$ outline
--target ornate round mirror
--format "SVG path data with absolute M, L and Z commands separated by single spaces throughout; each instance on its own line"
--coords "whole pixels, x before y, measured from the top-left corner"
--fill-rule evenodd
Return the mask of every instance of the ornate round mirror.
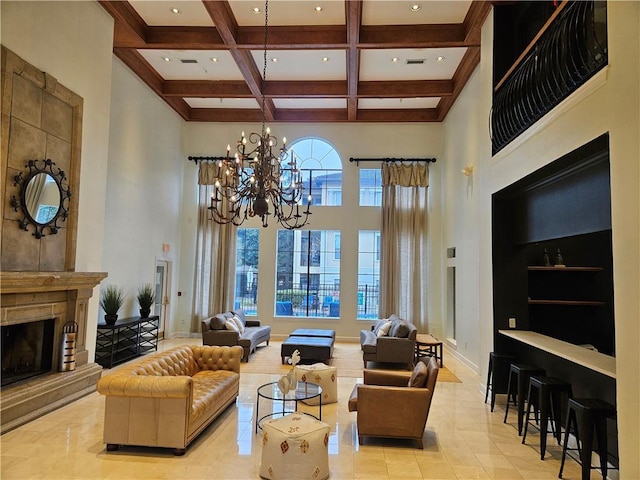
M 15 211 L 22 211 L 23 217 L 19 222 L 21 228 L 28 231 L 29 225 L 33 225 L 35 229 L 34 236 L 38 239 L 45 235 L 44 231 L 46 227 L 51 234 L 55 234 L 60 227 L 57 221 L 65 221 L 68 215 L 68 200 L 71 195 L 69 189 L 64 183 L 66 179 L 65 173 L 59 168 L 54 171 L 55 163 L 49 159 L 42 161 L 42 167 L 38 165 L 39 160 L 30 160 L 26 166 L 30 169 L 24 176 L 22 172 L 14 177 L 14 185 L 20 188 L 19 198 L 12 196 L 11 204 Z
M 41 225 L 45 225 L 54 219 L 60 208 L 61 194 L 60 189 L 54 177 L 50 174 L 42 172 L 32 175 L 26 182 L 26 187 L 24 191 L 23 203 L 27 213 L 33 221 Z

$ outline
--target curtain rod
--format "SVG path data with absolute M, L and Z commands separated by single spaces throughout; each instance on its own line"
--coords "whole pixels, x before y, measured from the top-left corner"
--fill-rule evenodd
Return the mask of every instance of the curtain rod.
M 217 157 L 211 156 L 189 156 L 187 161 L 194 161 L 197 166 L 198 161 L 217 161 L 224 160 L 228 157 L 226 156 L 215 156 Z
M 435 163 L 437 158 L 355 158 L 351 157 L 348 161 L 352 163 L 355 162 L 358 167 L 360 162 L 406 162 L 404 161 L 411 162 L 418 162 Z

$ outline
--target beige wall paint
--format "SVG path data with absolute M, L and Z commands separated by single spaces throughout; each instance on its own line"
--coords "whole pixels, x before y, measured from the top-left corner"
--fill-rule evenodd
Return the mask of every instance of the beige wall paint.
M 541 120 L 512 145 L 491 158 L 488 128 L 491 93 L 491 51 L 493 24 L 491 15 L 483 28 L 481 64 L 445 122 L 445 152 L 447 159 L 444 172 L 445 210 L 444 245 L 465 245 L 463 255 L 468 254 L 471 265 L 459 259 L 459 296 L 470 303 L 464 310 L 479 312 L 475 318 L 461 318 L 463 325 L 459 335 L 467 339 L 480 338 L 479 344 L 466 351 L 458 340 L 458 352 L 470 365 L 479 365 L 482 375 L 486 374 L 486 360 L 492 348 L 493 319 L 491 253 L 491 194 L 606 132 L 610 132 L 614 274 L 616 327 L 618 428 L 622 478 L 640 478 L 640 465 L 637 454 L 640 449 L 640 390 L 640 354 L 637 347 L 640 342 L 639 265 L 640 199 L 638 186 L 640 178 L 640 146 L 638 136 L 640 129 L 640 47 L 640 5 L 636 2 L 608 2 L 609 67 Z M 459 169 L 470 160 L 461 143 L 474 159 L 473 189 L 460 188 L 461 176 Z
M 34 2 L 2 1 L 0 5 L 1 13 L 1 43 L 37 68 L 52 75 L 61 83 L 84 99 L 80 191 L 75 193 L 80 195 L 76 260 L 75 271 L 103 271 L 102 255 L 110 108 L 113 20 L 96 2 Z M 91 361 L 95 342 L 96 324 L 90 321 L 87 333 L 87 342 Z M 99 289 L 97 286 L 89 305 L 88 319 L 96 319 L 98 314 L 98 299 Z
M 439 160 L 430 166 L 430 198 L 439 203 L 440 193 L 440 173 L 442 162 L 442 126 L 438 124 L 403 124 L 399 125 L 373 124 L 320 125 L 316 124 L 271 124 L 272 133 L 281 139 L 285 135 L 289 144 L 302 137 L 317 136 L 325 139 L 335 146 L 343 161 L 343 207 L 312 208 L 310 229 L 339 228 L 342 232 L 342 252 L 357 252 L 358 230 L 380 229 L 380 215 L 377 209 L 352 212 L 345 205 L 358 205 L 358 167 L 348 161 L 350 157 L 398 157 L 411 158 L 435 157 Z M 258 317 L 265 323 L 271 325 L 274 335 L 287 335 L 293 328 L 302 326 L 312 328 L 334 328 L 340 337 L 357 339 L 362 328 L 368 328 L 370 322 L 356 321 L 357 279 L 357 255 L 341 255 L 341 315 L 339 319 L 309 319 L 273 318 L 273 300 L 275 296 L 275 264 L 268 260 L 275 255 L 277 229 L 270 225 L 267 229 L 261 228 L 260 267 L 260 282 L 258 296 Z M 185 126 L 185 155 L 223 155 L 227 144 L 236 142 L 241 131 L 259 131 L 260 125 L 234 125 L 190 123 Z M 185 162 L 185 190 L 182 231 L 185 236 L 181 256 L 186 259 L 194 258 L 197 195 L 192 191 L 197 168 L 193 162 Z M 193 266 L 186 264 L 179 282 L 185 293 L 179 307 L 179 316 L 188 328 L 193 290 Z M 434 312 L 440 312 L 439 278 L 433 278 L 433 291 L 425 292 L 425 296 Z M 437 216 L 429 223 L 435 238 L 430 250 L 435 256 L 439 250 L 438 221 Z M 378 163 L 360 165 L 377 169 Z
M 122 285 L 128 296 L 120 316 L 137 316 L 139 308 L 136 299 L 137 289 L 145 283 L 155 284 L 155 259 L 172 261 L 169 323 L 165 325 L 165 334 L 169 335 L 175 327 L 177 290 L 177 274 L 180 268 L 180 216 L 182 197 L 183 157 L 181 153 L 181 128 L 183 121 L 170 107 L 163 102 L 127 67 L 114 57 L 113 65 L 111 114 L 103 259 L 104 268 L 110 273 L 104 283 Z M 169 245 L 169 252 L 163 251 L 163 244 Z

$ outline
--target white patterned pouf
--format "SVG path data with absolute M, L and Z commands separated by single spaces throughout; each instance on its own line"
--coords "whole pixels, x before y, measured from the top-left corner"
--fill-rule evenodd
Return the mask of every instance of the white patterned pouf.
M 329 425 L 308 415 L 295 412 L 274 420 L 268 420 L 263 423 L 263 442 L 260 476 L 268 480 L 283 479 L 300 479 L 323 480 L 329 478 L 328 451 L 328 445 L 330 429 Z
M 323 363 L 317 363 L 312 365 L 296 365 L 296 377 L 298 381 L 309 382 L 317 384 L 322 387 L 322 405 L 337 402 L 337 368 Z M 303 402 L 309 405 L 316 405 L 320 402 L 318 398 L 314 398 L 309 400 L 303 400 Z

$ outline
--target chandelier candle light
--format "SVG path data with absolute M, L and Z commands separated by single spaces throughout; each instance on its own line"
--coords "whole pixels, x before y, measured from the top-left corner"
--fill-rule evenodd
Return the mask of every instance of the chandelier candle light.
M 212 213 L 212 218 L 216 223 L 240 225 L 249 218 L 256 216 L 261 218 L 263 227 L 267 227 L 271 208 L 273 217 L 286 229 L 294 229 L 302 227 L 308 223 L 311 201 L 311 181 L 309 181 L 309 191 L 306 208 L 300 211 L 304 188 L 302 172 L 297 164 L 293 150 L 287 153 L 285 137 L 278 154 L 272 153 L 278 144 L 277 138 L 271 135 L 270 128 L 266 127 L 264 85 L 266 81 L 268 14 L 268 0 L 265 4 L 265 24 L 262 105 L 262 130 L 260 134 L 254 132 L 246 136 L 244 130 L 237 143 L 235 155 L 231 156 L 231 146 L 228 144 L 226 157 L 217 161 L 215 172 L 214 191 L 211 196 L 211 204 L 208 208 Z

